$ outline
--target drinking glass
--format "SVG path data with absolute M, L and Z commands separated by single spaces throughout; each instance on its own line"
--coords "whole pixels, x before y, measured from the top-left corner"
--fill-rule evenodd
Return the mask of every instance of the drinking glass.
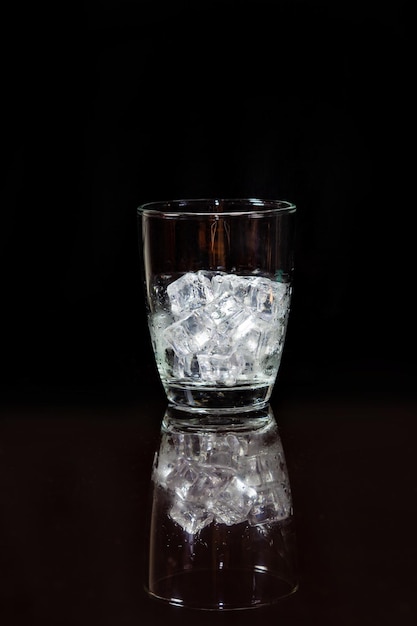
M 159 446 L 155 454 L 152 472 L 148 526 L 145 588 L 150 596 L 169 604 L 188 608 L 217 611 L 255 608 L 271 604 L 295 592 L 298 586 L 296 540 L 290 482 L 283 448 L 276 421 L 270 406 L 247 414 L 209 415 L 202 417 L 168 405 L 162 422 Z
M 192 199 L 145 203 L 138 207 L 139 236 L 148 323 L 157 369 L 169 403 L 190 412 L 210 413 L 244 412 L 265 407 L 269 401 L 281 362 L 291 301 L 296 207 L 289 201 L 253 199 Z

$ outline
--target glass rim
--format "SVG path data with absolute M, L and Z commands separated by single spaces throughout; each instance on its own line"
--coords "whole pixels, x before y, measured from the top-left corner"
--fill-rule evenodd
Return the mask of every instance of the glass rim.
M 166 218 L 201 217 L 205 217 L 209 216 L 214 217 L 230 217 L 246 215 L 247 216 L 262 216 L 266 214 L 287 214 L 296 212 L 296 204 L 287 200 L 279 200 L 256 198 L 192 198 L 190 199 L 178 199 L 166 201 L 153 201 L 140 204 L 137 208 L 138 215 Z

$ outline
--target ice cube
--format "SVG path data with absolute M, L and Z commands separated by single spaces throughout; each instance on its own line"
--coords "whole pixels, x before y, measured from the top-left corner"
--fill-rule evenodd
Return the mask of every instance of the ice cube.
M 259 316 L 266 321 L 273 322 L 279 318 L 286 314 L 289 302 L 288 299 L 288 286 L 284 283 L 278 283 L 264 277 L 256 277 L 251 279 L 247 292 L 244 298 L 244 303 L 255 314 Z
M 204 381 L 217 383 L 231 386 L 235 384 L 245 365 L 245 359 L 235 351 L 230 354 L 198 354 L 198 360 L 201 376 Z
M 250 314 L 246 313 L 246 315 L 242 315 L 240 319 L 240 323 L 230 330 L 230 341 L 232 346 L 242 354 L 252 356 L 252 360 L 260 361 L 266 352 L 271 350 L 271 341 L 272 337 L 270 331 L 270 325 L 262 319 Z M 272 346 L 278 342 L 274 340 Z
M 188 354 L 184 356 L 179 356 L 175 355 L 173 363 L 173 374 L 176 378 L 180 379 L 184 378 L 198 380 L 200 379 L 200 368 L 198 360 L 195 354 Z
M 211 282 L 206 273 L 201 270 L 195 273 L 190 271 L 168 285 L 167 290 L 172 314 L 178 319 L 182 318 L 192 311 L 206 304 L 212 300 L 214 296 L 212 291 Z
M 237 275 L 225 273 L 218 273 L 213 276 L 211 280 L 212 291 L 215 298 L 219 297 L 224 294 L 233 295 L 235 291 L 241 282 L 241 278 Z
M 172 324 L 163 331 L 164 338 L 173 349 L 176 354 L 180 356 L 186 356 L 201 351 L 211 341 L 216 329 L 216 325 L 207 313 L 203 310 L 197 310 L 186 317 Z
M 229 327 L 233 328 L 240 321 L 242 313 L 244 313 L 241 303 L 232 295 L 228 292 L 225 292 L 205 306 L 204 311 L 213 321 L 216 324 L 218 332 L 222 333 L 227 332 Z

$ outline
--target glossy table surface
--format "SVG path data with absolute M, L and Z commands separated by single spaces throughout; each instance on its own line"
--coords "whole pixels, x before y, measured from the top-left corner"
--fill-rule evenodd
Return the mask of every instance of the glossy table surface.
M 143 588 L 146 510 L 151 468 L 166 405 L 158 384 L 147 386 L 146 392 L 132 397 L 78 394 L 25 395 L 2 406 L 0 426 L 0 543 L 1 549 L 0 622 L 5 626 L 36 624 L 59 626 L 109 625 L 196 624 L 251 624 L 258 619 L 267 624 L 324 624 L 346 626 L 363 624 L 411 626 L 416 618 L 417 497 L 415 427 L 417 403 L 411 386 L 390 388 L 378 374 L 362 372 L 357 386 L 358 373 L 343 372 L 343 385 L 330 385 L 330 373 L 311 377 L 320 384 L 276 388 L 271 406 L 279 428 L 290 475 L 297 532 L 300 587 L 294 595 L 272 606 L 236 612 L 203 612 L 171 607 L 148 598 Z

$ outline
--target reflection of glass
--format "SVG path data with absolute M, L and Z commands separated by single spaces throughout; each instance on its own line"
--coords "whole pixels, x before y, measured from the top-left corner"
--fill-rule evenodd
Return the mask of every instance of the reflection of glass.
M 295 538 L 290 484 L 282 445 L 272 410 L 268 407 L 254 413 L 220 418 L 216 425 L 212 415 L 207 425 L 202 424 L 201 417 L 194 419 L 182 411 L 168 408 L 162 423 L 159 449 L 155 455 L 152 476 L 152 497 L 150 517 L 149 554 L 146 587 L 150 595 L 177 605 L 206 609 L 232 609 L 259 606 L 270 603 L 295 591 L 297 586 L 295 560 Z
M 253 199 L 226 200 L 201 199 L 149 203 L 139 207 L 140 246 L 143 268 L 149 329 L 157 367 L 169 402 L 190 411 L 215 413 L 260 408 L 268 402 L 279 370 L 286 333 L 292 289 L 294 224 L 296 207 L 289 202 Z

